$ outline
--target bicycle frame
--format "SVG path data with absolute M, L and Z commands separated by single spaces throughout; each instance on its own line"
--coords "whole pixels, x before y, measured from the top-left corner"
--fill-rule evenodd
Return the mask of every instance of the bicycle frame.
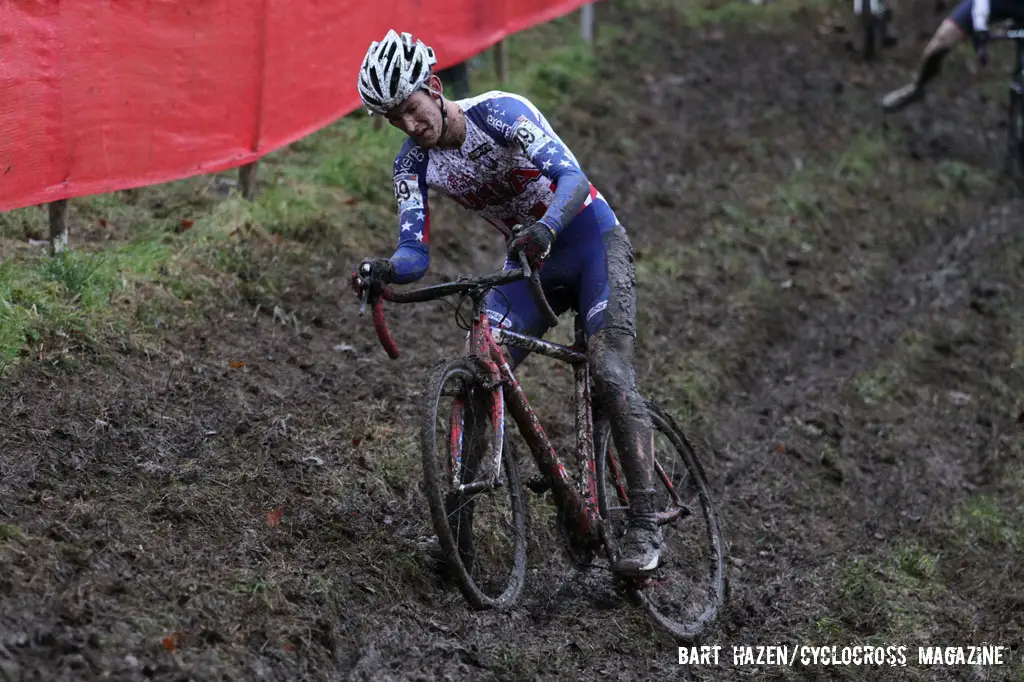
M 575 348 L 492 326 L 483 305 L 483 294 L 473 294 L 473 321 L 466 344 L 466 352 L 481 359 L 488 369 L 495 387 L 491 397 L 492 419 L 496 429 L 490 480 L 471 483 L 464 486 L 467 492 L 494 488 L 501 469 L 505 406 L 509 411 L 532 452 L 540 470 L 547 478 L 558 507 L 568 514 L 575 538 L 588 546 L 598 546 L 602 541 L 602 522 L 598 511 L 589 367 L 586 355 L 580 351 L 582 336 L 578 329 Z M 547 436 L 500 347 L 501 343 L 571 364 L 574 372 L 574 404 L 578 460 L 580 464 L 580 486 L 576 487 Z M 461 439 L 461 407 L 457 400 L 452 419 L 453 452 L 460 452 L 456 438 Z M 457 469 L 461 462 L 454 462 Z
M 473 318 L 466 344 L 467 353 L 480 359 L 487 371 L 493 388 L 489 406 L 495 430 L 489 477 L 466 484 L 460 484 L 464 405 L 457 399 L 453 408 L 450 424 L 453 483 L 460 492 L 471 494 L 493 489 L 499 485 L 504 438 L 504 408 L 508 407 L 554 495 L 558 507 L 568 513 L 576 539 L 584 546 L 595 547 L 604 541 L 602 521 L 597 503 L 597 484 L 589 364 L 582 350 L 585 346 L 583 331 L 576 317 L 576 337 L 572 347 L 492 326 L 483 305 L 488 287 L 513 281 L 526 273 L 522 271 L 504 271 L 475 279 L 469 296 L 473 302 Z M 501 343 L 571 364 L 574 370 L 574 406 L 577 437 L 577 459 L 580 464 L 580 486 L 576 488 L 545 433 L 500 348 Z M 373 321 L 379 339 L 390 357 L 394 360 L 400 355 L 384 320 L 382 300 L 404 303 L 423 302 L 465 291 L 465 278 L 456 281 L 405 292 L 394 292 L 389 288 L 379 291 L 373 302 Z M 676 509 L 658 513 L 659 526 L 674 521 L 685 510 L 668 476 L 659 463 L 655 460 L 655 473 L 670 492 Z M 622 480 L 622 473 L 611 459 L 612 481 L 620 501 L 628 499 Z M 547 303 L 543 301 L 550 319 L 557 320 Z M 370 295 L 364 292 L 364 307 Z M 512 389 L 510 393 L 505 392 L 506 385 Z

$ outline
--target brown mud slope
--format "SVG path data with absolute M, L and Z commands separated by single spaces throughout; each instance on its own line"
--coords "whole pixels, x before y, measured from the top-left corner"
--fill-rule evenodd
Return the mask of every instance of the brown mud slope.
M 913 64 L 919 43 L 903 46 L 870 69 L 854 61 L 821 12 L 763 8 L 766 19 L 690 29 L 677 12 L 601 5 L 623 32 L 602 63 L 600 86 L 551 116 L 634 235 L 642 309 L 638 366 L 645 389 L 704 432 L 716 449 L 706 462 L 730 546 L 731 603 L 705 639 L 710 644 L 908 645 L 911 666 L 735 668 L 731 664 L 680 670 L 673 643 L 617 593 L 606 573 L 583 578 L 567 570 L 542 502 L 533 500 L 529 579 L 520 605 L 509 614 L 474 613 L 420 552 L 417 539 L 431 532 L 419 484 L 416 409 L 429 366 L 463 336 L 441 304 L 387 310 L 403 359 L 388 361 L 342 286 L 359 253 L 341 251 L 329 238 L 285 249 L 241 237 L 237 249 L 282 283 L 273 316 L 229 292 L 205 305 L 203 324 L 172 324 L 159 341 L 88 348 L 74 373 L 35 362 L 13 373 L 0 394 L 0 680 L 435 679 L 651 679 L 662 674 L 697 679 L 1020 679 L 1020 668 L 922 668 L 915 665 L 917 646 L 996 643 L 1019 665 L 1024 629 L 1024 472 L 1019 415 L 1024 407 L 1024 242 L 1014 190 L 989 168 L 1002 108 L 963 88 L 970 78 L 955 61 L 925 108 L 883 121 L 873 102 Z M 435 222 L 434 273 L 493 267 L 501 246 L 488 230 L 443 205 Z M 537 363 L 523 371 L 554 431 L 569 424 L 555 392 L 568 386 Z M 382 254 L 392 248 L 392 226 L 368 237 Z

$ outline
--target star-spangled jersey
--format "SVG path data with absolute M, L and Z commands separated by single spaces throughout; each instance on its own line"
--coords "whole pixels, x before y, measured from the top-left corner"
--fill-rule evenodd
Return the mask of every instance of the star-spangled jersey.
M 466 116 L 466 139 L 459 149 L 421 149 L 410 137 L 395 159 L 393 178 L 399 217 L 399 245 L 391 259 L 395 267 L 395 281 L 400 284 L 415 281 L 425 274 L 429 265 L 430 219 L 427 188 L 441 192 L 490 222 L 508 239 L 514 226 L 543 222 L 557 234 L 581 220 L 596 221 L 602 231 L 614 227 L 618 221 L 610 207 L 585 176 L 576 158 L 553 130 L 543 114 L 526 98 L 502 91 L 493 91 L 457 102 Z M 589 190 L 581 210 L 567 221 L 562 216 L 582 182 Z

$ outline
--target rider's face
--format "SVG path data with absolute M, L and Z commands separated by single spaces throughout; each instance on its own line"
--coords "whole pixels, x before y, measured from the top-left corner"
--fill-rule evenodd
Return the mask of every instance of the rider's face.
M 402 103 L 387 113 L 387 118 L 390 123 L 401 130 L 415 141 L 421 147 L 427 149 L 434 147 L 439 139 L 442 126 L 442 121 L 439 100 L 426 90 L 421 89 L 413 93 Z M 431 80 L 438 78 L 434 75 Z

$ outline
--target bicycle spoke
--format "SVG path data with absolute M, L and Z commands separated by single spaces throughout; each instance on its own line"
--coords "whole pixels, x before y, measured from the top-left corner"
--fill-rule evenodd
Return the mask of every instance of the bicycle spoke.
M 525 515 L 520 484 L 514 458 L 506 454 L 500 457 L 500 470 L 496 472 L 494 447 L 496 435 L 490 407 L 492 392 L 484 385 L 474 360 L 468 358 L 444 363 L 435 369 L 428 392 L 421 435 L 425 488 L 436 530 L 445 558 L 468 602 L 479 608 L 503 608 L 514 602 L 520 592 L 525 575 Z

